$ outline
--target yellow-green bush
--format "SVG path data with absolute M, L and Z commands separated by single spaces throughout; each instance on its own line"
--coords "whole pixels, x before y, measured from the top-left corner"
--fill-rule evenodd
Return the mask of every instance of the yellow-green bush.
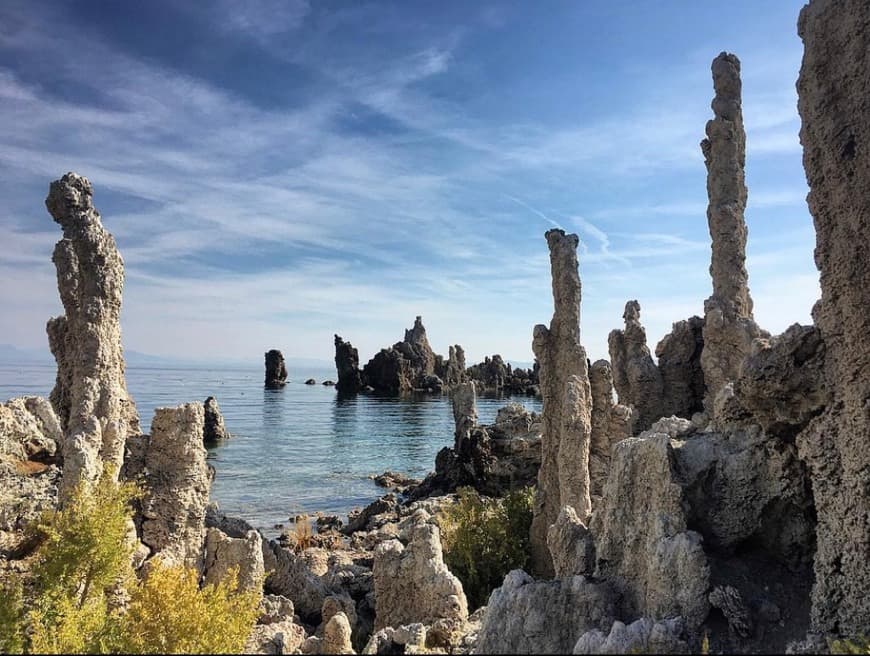
M 155 563 L 144 581 L 134 588 L 124 623 L 123 651 L 130 653 L 216 653 L 242 653 L 247 638 L 256 619 L 261 593 L 257 591 L 237 591 L 237 569 L 218 584 L 199 589 L 196 572 L 191 569 Z
M 0 652 L 51 653 L 240 653 L 255 620 L 261 593 L 238 591 L 235 573 L 219 584 L 199 588 L 197 571 L 153 562 L 147 577 L 140 582 L 131 570 L 132 543 L 128 536 L 132 514 L 129 503 L 139 494 L 134 485 L 114 483 L 110 472 L 94 486 L 80 486 L 64 509 L 47 514 L 37 529 L 42 540 L 25 583 L 23 575 L 8 575 L 0 584 Z
M 854 639 L 847 639 L 833 640 L 829 641 L 829 648 L 832 654 L 836 654 L 855 655 L 859 656 L 870 655 L 870 637 L 859 637 Z
M 529 533 L 532 516 L 533 489 L 529 488 L 512 492 L 499 499 L 483 498 L 470 488 L 458 489 L 458 502 L 442 511 L 438 517 L 447 568 L 460 579 L 471 609 L 475 609 L 485 604 L 492 590 L 500 586 L 505 575 L 511 570 L 526 567 L 529 555 Z

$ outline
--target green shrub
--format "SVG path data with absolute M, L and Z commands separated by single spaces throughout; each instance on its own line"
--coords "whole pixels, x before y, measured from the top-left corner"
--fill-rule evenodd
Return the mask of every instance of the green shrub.
M 450 571 L 460 579 L 471 609 L 478 608 L 486 603 L 491 592 L 502 584 L 504 576 L 513 569 L 526 568 L 529 556 L 529 533 L 532 516 L 533 488 L 528 488 L 512 492 L 500 499 L 483 498 L 470 488 L 458 489 L 459 501 L 443 511 L 438 515 L 445 561 Z
M 242 592 L 237 589 L 237 571 L 219 584 L 199 588 L 197 571 L 152 561 L 147 578 L 138 581 L 131 566 L 133 544 L 129 537 L 132 515 L 129 503 L 140 494 L 134 485 L 116 483 L 109 472 L 94 486 L 80 486 L 64 509 L 47 514 L 37 529 L 42 541 L 36 553 L 26 587 L 23 575 L 8 574 L 0 584 L 0 652 L 51 653 L 241 653 L 256 618 L 261 592 Z
M 866 637 L 859 637 L 854 639 L 849 639 L 833 640 L 829 641 L 829 649 L 832 654 L 857 655 L 859 656 L 870 655 L 870 638 Z

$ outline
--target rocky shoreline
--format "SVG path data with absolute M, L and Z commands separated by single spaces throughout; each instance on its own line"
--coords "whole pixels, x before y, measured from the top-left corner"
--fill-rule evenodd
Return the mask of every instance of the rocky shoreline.
M 126 386 L 119 324 L 125 265 L 94 204 L 89 180 L 72 172 L 51 184 L 45 207 L 64 232 L 53 255 L 65 315 L 49 320 L 46 331 L 59 371 L 50 399 L 19 398 L 0 406 L 0 575 L 24 572 L 34 545 L 27 529 L 43 511 L 65 504 L 79 482 L 94 486 L 104 472 L 142 486 L 130 532 L 136 569 L 143 576 L 155 559 L 194 568 L 203 584 L 220 581 L 236 567 L 241 587 L 263 591 L 260 613 L 245 649 L 255 653 L 644 653 L 828 651 L 834 639 L 860 639 L 870 633 L 870 450 L 868 304 L 870 291 L 870 167 L 867 96 L 870 79 L 870 6 L 860 0 L 812 0 L 801 13 L 798 30 L 806 49 L 797 85 L 810 209 L 815 221 L 822 296 L 813 311 L 815 323 L 772 336 L 755 323 L 745 264 L 745 151 L 739 59 L 725 52 L 713 60 L 714 111 L 701 146 L 707 170 L 713 294 L 704 304 L 704 315 L 677 322 L 651 355 L 636 300 L 625 304 L 624 327 L 609 335 L 610 361 L 588 362 L 581 339 L 578 237 L 556 229 L 548 231 L 554 305 L 552 321 L 533 329 L 534 370 L 515 371 L 495 357 L 466 369 L 461 346 L 452 347 L 446 359 L 432 353 L 420 316 L 401 342 L 382 350 L 360 370 L 357 350 L 335 335 L 339 392 L 432 390 L 451 392 L 455 422 L 454 445 L 438 453 L 434 472 L 417 484 L 385 475 L 384 484 L 401 487 L 350 516 L 346 526 L 325 517 L 313 534 L 300 522 L 278 540 L 267 540 L 242 519 L 227 517 L 208 501 L 212 476 L 205 459 L 206 408 L 199 402 L 158 409 L 146 434 Z M 510 570 L 482 608 L 471 609 L 462 584 L 446 565 L 437 518 L 466 486 L 493 497 L 532 484 L 536 487 L 530 538 L 530 571 Z M 541 416 L 508 405 L 490 426 L 478 426 L 475 397 L 484 387 L 510 389 L 541 387 Z M 266 386 L 280 387 L 288 376 L 279 351 L 268 352 Z M 215 404 L 208 403 L 208 434 L 226 433 Z

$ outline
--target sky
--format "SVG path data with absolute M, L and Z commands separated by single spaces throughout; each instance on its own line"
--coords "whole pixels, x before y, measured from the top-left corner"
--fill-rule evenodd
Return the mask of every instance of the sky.
M 815 235 L 806 204 L 795 87 L 803 50 L 795 27 L 802 1 L 702 3 L 683 0 L 632 2 L 553 0 L 546 2 L 353 2 L 288 0 L 190 2 L 36 2 L 4 0 L 0 9 L 0 343 L 46 349 L 45 320 L 61 313 L 51 252 L 61 233 L 43 207 L 49 183 L 71 170 L 90 178 L 105 226 L 114 235 L 127 267 L 122 323 L 125 348 L 166 357 L 261 362 L 265 349 L 280 348 L 286 357 L 333 358 L 333 332 L 357 345 L 362 361 L 400 338 L 421 314 L 436 353 L 462 343 L 470 364 L 496 352 L 511 360 L 530 361 L 532 326 L 551 320 L 552 301 L 545 231 L 555 226 L 580 235 L 581 337 L 591 359 L 607 357 L 607 333 L 621 326 L 625 301 L 638 299 L 651 350 L 676 321 L 701 313 L 710 291 L 706 174 L 700 147 L 713 93 L 709 62 L 724 49 L 742 60 L 744 118 L 746 123 L 750 286 L 758 323 L 775 334 L 796 322 L 808 323 L 819 289 L 813 254 Z

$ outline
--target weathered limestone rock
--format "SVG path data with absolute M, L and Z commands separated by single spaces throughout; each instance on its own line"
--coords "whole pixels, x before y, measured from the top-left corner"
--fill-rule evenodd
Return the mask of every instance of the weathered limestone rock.
M 203 439 L 205 443 L 212 444 L 229 438 L 230 434 L 226 429 L 223 417 L 221 413 L 220 408 L 216 400 L 213 396 L 208 396 L 204 403 L 204 430 Z
M 742 411 L 766 431 L 789 441 L 829 404 L 830 398 L 824 374 L 825 346 L 819 330 L 814 327 L 794 324 L 781 335 L 754 341 L 751 353 L 744 363 L 741 375 L 734 383 L 734 393 Z
M 729 630 L 742 638 L 746 638 L 750 636 L 752 629 L 752 622 L 749 611 L 738 590 L 731 586 L 716 586 L 709 596 L 711 606 L 720 609 L 728 622 Z
M 462 383 L 454 389 L 452 395 L 452 406 L 455 424 L 455 437 L 454 450 L 458 452 L 462 450 L 464 442 L 470 439 L 472 430 L 477 426 L 476 390 L 474 382 Z
M 45 460 L 54 458 L 64 438 L 59 421 L 50 403 L 41 397 L 19 397 L 0 404 L 0 457 L 7 456 L 19 460 Z
M 594 545 L 590 534 L 585 524 L 579 520 L 573 508 L 565 505 L 561 510 L 556 522 L 548 530 L 548 545 L 554 565 L 555 574 L 556 578 L 564 578 L 576 575 L 590 575 L 594 572 L 595 564 Z
M 380 351 L 364 367 L 362 373 L 363 383 L 369 385 L 376 391 L 389 394 L 400 394 L 414 391 L 441 392 L 444 382 L 436 374 L 436 356 L 430 346 L 421 317 L 417 316 L 413 327 L 405 331 L 404 340 L 396 343 L 391 347 Z
M 275 570 L 266 578 L 265 588 L 267 592 L 287 597 L 293 600 L 296 610 L 304 620 L 316 623 L 319 619 L 323 604 L 329 592 L 325 583 L 321 578 L 328 570 L 326 551 L 316 548 L 310 548 L 297 555 L 289 549 L 277 547 L 273 549 L 277 561 Z
M 240 590 L 262 590 L 265 573 L 262 538 L 256 531 L 249 531 L 244 538 L 234 538 L 228 536 L 218 529 L 209 527 L 205 541 L 204 584 L 216 584 L 226 577 L 230 569 L 238 567 L 238 586 Z
M 745 180 L 745 132 L 743 127 L 740 70 L 740 63 L 736 56 L 723 52 L 713 60 L 712 69 L 715 96 L 711 106 L 715 116 L 706 125 L 707 138 L 700 143 L 707 169 L 707 187 L 709 202 L 707 214 L 712 243 L 712 257 L 710 271 L 713 281 L 713 295 L 705 301 L 704 343 L 701 360 L 706 388 L 705 407 L 712 412 L 714 400 L 724 386 L 738 377 L 743 360 L 750 352 L 753 338 L 767 336 L 753 321 L 752 306 L 745 263 L 747 231 L 744 215 L 747 199 Z
M 862 0 L 813 0 L 802 10 L 797 29 L 806 47 L 798 83 L 803 159 L 810 191 L 808 201 L 817 232 L 815 256 L 821 275 L 822 298 L 812 313 L 825 345 L 825 380 L 834 398 L 828 409 L 798 437 L 799 452 L 811 468 L 815 505 L 818 517 L 812 616 L 813 630 L 855 636 L 866 635 L 870 623 L 870 504 L 870 374 L 870 312 L 870 193 L 870 110 L 866 100 L 870 91 L 870 5 Z
M 623 316 L 625 323 L 625 330 L 613 330 L 608 337 L 609 350 L 612 363 L 614 382 L 620 403 L 633 409 L 635 434 L 647 429 L 663 415 L 663 395 L 662 378 L 647 346 L 645 330 L 640 322 L 640 307 L 637 301 L 627 301 Z
M 465 354 L 461 345 L 457 344 L 449 347 L 448 358 L 443 376 L 442 377 L 447 385 L 453 386 L 466 381 L 466 373 Z
M 632 425 L 632 410 L 624 405 L 615 403 L 613 392 L 613 378 L 610 363 L 606 360 L 598 360 L 589 368 L 589 376 L 592 401 L 590 455 L 589 465 L 590 477 L 590 491 L 593 499 L 601 496 L 609 469 L 610 456 L 613 445 L 631 435 Z
M 205 518 L 210 486 L 205 450 L 202 440 L 204 421 L 203 406 L 199 403 L 191 403 L 172 408 L 156 408 L 144 460 L 146 495 L 142 501 L 141 540 L 155 554 L 169 562 L 201 569 L 203 544 L 205 536 Z
M 596 576 L 607 579 L 622 595 L 622 617 L 685 617 L 689 630 L 696 630 L 706 617 L 709 607 L 707 598 L 710 572 L 699 534 L 687 529 L 686 500 L 678 480 L 673 449 L 668 435 L 649 432 L 638 438 L 628 438 L 615 445 L 611 462 L 611 470 L 605 487 L 602 505 L 593 516 L 590 528 L 594 538 L 596 551 Z
M 478 637 L 475 653 L 486 654 L 510 653 L 517 654 L 565 654 L 571 652 L 579 637 L 588 631 L 598 628 L 610 628 L 617 614 L 617 593 L 605 582 L 595 582 L 582 576 L 546 581 L 537 581 L 521 570 L 513 570 L 506 576 L 503 585 L 491 594 Z
M 675 468 L 687 503 L 686 510 L 688 523 L 703 535 L 705 545 L 718 551 L 731 553 L 745 545 L 761 545 L 767 556 L 795 569 L 809 562 L 813 555 L 815 521 L 807 474 L 794 445 L 769 436 L 757 427 L 749 426 L 722 433 L 709 432 L 686 436 L 671 443 Z
M 355 654 L 351 642 L 351 627 L 347 617 L 344 612 L 338 612 L 330 618 L 325 627 L 323 637 L 320 654 Z
M 534 329 L 533 350 L 540 366 L 539 374 L 543 399 L 542 422 L 542 461 L 539 473 L 530 544 L 533 571 L 540 575 L 552 575 L 553 567 L 547 544 L 547 533 L 550 525 L 554 523 L 561 508 L 566 505 L 572 506 L 584 522 L 591 511 L 589 484 L 589 456 L 591 429 L 591 395 L 586 354 L 580 342 L 580 314 L 581 288 L 576 251 L 580 239 L 575 235 L 566 235 L 564 231 L 554 229 L 546 233 L 551 259 L 554 313 L 550 326 L 538 325 Z
M 413 327 L 405 331 L 404 340 L 393 347 L 411 362 L 411 366 L 414 371 L 424 375 L 434 375 L 435 363 L 435 355 L 428 341 L 426 330 L 422 323 L 422 317 L 417 315 Z
M 502 356 L 497 353 L 492 356 L 486 356 L 483 361 L 468 368 L 468 376 L 480 385 L 480 389 L 528 394 L 537 394 L 538 377 L 536 369 L 525 370 L 520 368 L 514 368 L 503 360 Z
M 58 288 L 66 315 L 49 320 L 47 329 L 51 349 L 58 363 L 57 383 L 51 397 L 65 436 L 62 445 L 64 468 L 60 491 L 61 501 L 65 500 L 81 479 L 92 483 L 99 478 L 105 465 L 111 465 L 117 478 L 123 462 L 125 442 L 128 432 L 139 432 L 139 422 L 135 407 L 126 390 L 120 330 L 120 315 L 124 276 L 123 262 L 112 236 L 104 228 L 92 201 L 93 189 L 87 178 L 68 172 L 59 180 L 52 182 L 45 202 L 50 215 L 63 229 L 64 236 L 56 245 L 52 259 L 57 269 Z
M 364 387 L 359 366 L 359 357 L 358 350 L 349 342 L 345 342 L 337 333 L 334 337 L 335 353 L 335 360 L 337 375 L 336 389 L 343 394 L 353 394 L 358 392 Z
M 468 605 L 461 583 L 448 569 L 443 560 L 439 528 L 431 523 L 417 522 L 408 528 L 409 540 L 407 547 L 397 540 L 391 540 L 378 545 L 375 551 L 373 568 L 374 590 L 376 614 L 375 629 L 418 622 L 429 624 L 441 619 L 463 622 L 468 618 Z
M 685 654 L 691 653 L 688 644 L 682 639 L 684 628 L 681 618 L 675 618 L 658 621 L 648 618 L 641 618 L 627 625 L 619 621 L 614 622 L 608 634 L 596 629 L 581 636 L 574 647 L 573 654 Z
M 388 394 L 399 394 L 413 390 L 411 365 L 410 361 L 404 358 L 400 352 L 392 348 L 382 349 L 363 367 L 363 377 L 366 384 L 372 387 L 375 391 Z
M 265 353 L 265 387 L 271 389 L 283 387 L 286 383 L 288 375 L 283 356 L 280 350 L 273 349 Z
M 305 629 L 299 624 L 294 621 L 294 606 L 291 600 L 284 597 L 273 595 L 265 595 L 260 604 L 260 616 L 257 624 L 253 629 L 245 647 L 244 653 L 262 654 L 289 654 L 298 653 L 306 639 Z
M 704 319 L 694 316 L 687 320 L 675 322 L 671 332 L 660 341 L 655 350 L 663 386 L 663 416 L 675 415 L 679 417 L 690 418 L 696 413 L 702 412 L 705 389 L 704 373 L 701 364 L 701 356 L 704 345 Z

